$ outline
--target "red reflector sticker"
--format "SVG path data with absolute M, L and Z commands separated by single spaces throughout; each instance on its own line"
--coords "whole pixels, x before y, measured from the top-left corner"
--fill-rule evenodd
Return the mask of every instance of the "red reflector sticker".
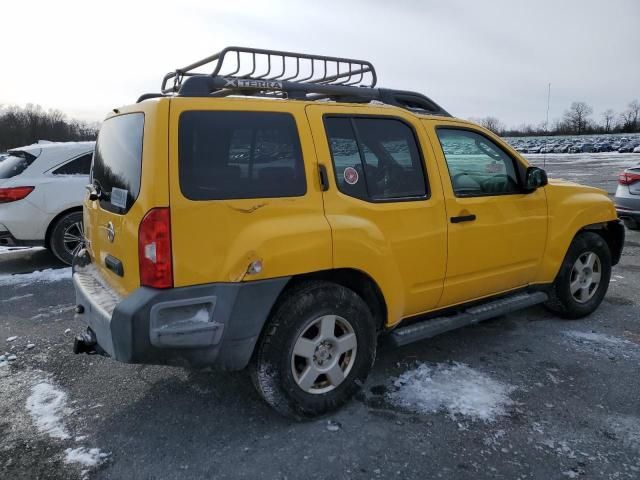
M 343 175 L 346 183 L 350 185 L 353 185 L 357 183 L 359 179 L 359 177 L 358 173 L 356 169 L 352 167 L 348 167 L 344 169 Z

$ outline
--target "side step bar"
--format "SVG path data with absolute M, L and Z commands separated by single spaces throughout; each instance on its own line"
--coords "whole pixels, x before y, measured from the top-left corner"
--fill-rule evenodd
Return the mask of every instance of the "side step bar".
M 390 335 L 392 343 L 396 346 L 401 346 L 432 337 L 459 328 L 477 323 L 498 316 L 544 302 L 549 298 L 545 292 L 535 292 L 533 293 L 520 293 L 471 307 L 452 316 L 431 318 L 415 324 L 393 330 Z

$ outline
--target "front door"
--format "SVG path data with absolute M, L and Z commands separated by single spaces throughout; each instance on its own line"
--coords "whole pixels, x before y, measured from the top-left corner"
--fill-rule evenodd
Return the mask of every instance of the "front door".
M 544 188 L 525 194 L 522 188 L 526 166 L 495 139 L 465 124 L 446 122 L 438 125 L 429 124 L 427 128 L 433 142 L 440 168 L 446 203 L 448 227 L 448 254 L 447 271 L 443 294 L 438 306 L 445 307 L 526 286 L 534 279 L 544 253 L 547 231 L 547 206 Z

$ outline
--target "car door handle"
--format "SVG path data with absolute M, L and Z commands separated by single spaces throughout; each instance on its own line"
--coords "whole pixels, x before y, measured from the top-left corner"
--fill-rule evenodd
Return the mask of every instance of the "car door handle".
M 476 215 L 474 214 L 468 214 L 470 215 L 455 216 L 450 218 L 451 223 L 458 223 L 474 221 L 476 220 Z

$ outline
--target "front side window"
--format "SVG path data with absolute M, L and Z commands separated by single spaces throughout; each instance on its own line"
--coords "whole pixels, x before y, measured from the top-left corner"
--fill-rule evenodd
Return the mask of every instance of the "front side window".
M 470 196 L 488 196 L 517 193 L 521 192 L 514 160 L 492 141 L 479 133 L 461 129 L 437 128 L 437 133 L 445 156 L 454 193 L 457 197 Z
M 324 122 L 332 156 L 337 185 L 340 191 L 350 196 L 366 200 L 380 201 L 427 198 L 427 189 L 422 158 L 412 129 L 402 121 L 390 118 L 350 117 L 326 117 Z
M 89 175 L 90 172 L 93 153 L 89 153 L 68 162 L 60 167 L 51 172 L 55 175 Z
M 186 198 L 193 200 L 207 200 L 288 197 L 303 196 L 306 192 L 306 183 L 303 159 L 295 121 L 291 114 L 272 112 L 187 111 L 181 114 L 179 126 L 179 172 L 181 191 Z

